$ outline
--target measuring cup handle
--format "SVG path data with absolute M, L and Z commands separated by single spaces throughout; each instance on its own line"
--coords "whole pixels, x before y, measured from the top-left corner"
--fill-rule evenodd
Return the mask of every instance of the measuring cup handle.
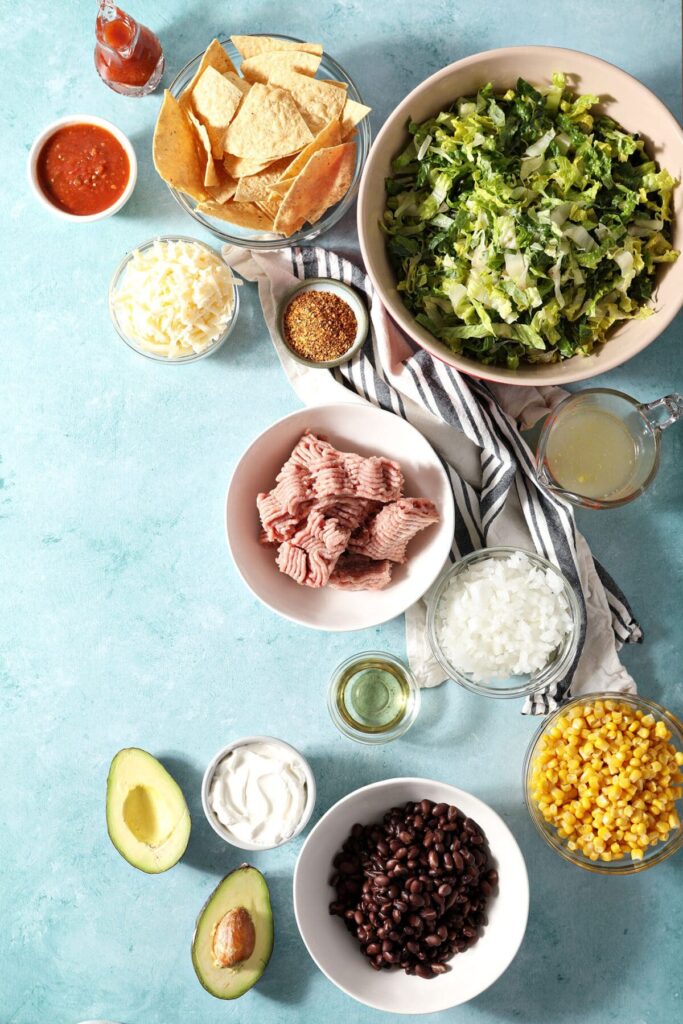
M 639 408 L 641 412 L 648 420 L 654 428 L 660 431 L 664 430 L 683 417 L 683 394 L 673 393 L 650 403 L 640 405 Z

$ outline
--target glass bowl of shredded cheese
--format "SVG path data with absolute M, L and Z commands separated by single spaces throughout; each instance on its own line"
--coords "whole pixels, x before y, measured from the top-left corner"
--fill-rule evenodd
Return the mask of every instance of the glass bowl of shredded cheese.
M 429 600 L 427 622 L 429 640 L 434 654 L 447 676 L 473 692 L 497 698 L 519 697 L 550 688 L 570 674 L 578 656 L 581 617 L 577 599 L 568 581 L 557 567 L 534 552 L 507 546 L 497 546 L 476 551 L 457 562 L 443 577 Z
M 633 874 L 658 864 L 683 846 L 683 827 L 680 820 L 683 777 L 683 724 L 675 715 L 653 701 L 637 695 L 602 692 L 574 698 L 545 719 L 530 743 L 524 763 L 523 784 L 527 809 L 542 838 L 565 859 L 589 871 L 608 874 Z
M 109 309 L 114 328 L 125 343 L 137 353 L 162 362 L 173 363 L 192 362 L 214 353 L 224 344 L 236 323 L 239 307 L 237 280 L 232 271 L 213 248 L 195 239 L 184 236 L 159 236 L 144 242 L 126 255 L 115 271 L 109 288 Z

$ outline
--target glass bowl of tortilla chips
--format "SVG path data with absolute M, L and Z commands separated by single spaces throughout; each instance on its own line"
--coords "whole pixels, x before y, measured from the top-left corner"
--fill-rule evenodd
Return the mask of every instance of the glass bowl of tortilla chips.
M 345 70 L 318 45 L 283 36 L 253 35 L 215 38 L 206 51 L 186 63 L 166 92 L 154 132 L 154 165 L 180 206 L 197 221 L 228 244 L 266 250 L 312 241 L 337 222 L 353 203 L 371 142 L 368 107 L 363 105 L 357 87 Z

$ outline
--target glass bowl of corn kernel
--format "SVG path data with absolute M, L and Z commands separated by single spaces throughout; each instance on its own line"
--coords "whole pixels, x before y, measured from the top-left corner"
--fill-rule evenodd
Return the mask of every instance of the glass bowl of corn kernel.
M 525 760 L 523 781 L 526 805 L 537 829 L 549 845 L 570 862 L 591 871 L 608 874 L 632 874 L 661 862 L 683 846 L 683 827 L 680 820 L 683 777 L 683 725 L 676 716 L 651 700 L 631 694 L 597 693 L 573 699 L 546 718 L 532 739 Z

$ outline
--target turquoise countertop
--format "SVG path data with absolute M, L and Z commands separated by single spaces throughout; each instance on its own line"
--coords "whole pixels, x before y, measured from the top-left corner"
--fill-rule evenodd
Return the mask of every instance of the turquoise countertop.
M 151 135 L 160 97 L 122 99 L 101 85 L 92 65 L 95 2 L 16 5 L 0 0 L 7 45 L 0 68 L 4 233 L 2 268 L 0 404 L 0 902 L 0 1021 L 4 1024 L 68 1024 L 95 1017 L 135 1024 L 212 1024 L 229 1020 L 270 1024 L 372 1022 L 381 1016 L 349 1000 L 316 969 L 299 938 L 292 910 L 290 879 L 302 839 L 251 859 L 268 876 L 274 903 L 277 942 L 267 974 L 244 1000 L 226 1005 L 202 991 L 188 953 L 196 914 L 219 879 L 242 859 L 211 832 L 202 815 L 198 788 L 204 767 L 218 747 L 244 734 L 273 733 L 301 748 L 312 761 L 320 790 L 314 820 L 339 797 L 362 784 L 399 774 L 423 774 L 455 783 L 491 803 L 511 825 L 527 859 L 532 883 L 528 932 L 518 957 L 496 986 L 442 1019 L 471 1024 L 523 1021 L 527 1024 L 670 1024 L 683 1018 L 680 923 L 683 906 L 683 854 L 642 875 L 621 879 L 590 875 L 561 861 L 535 833 L 522 804 L 521 762 L 536 722 L 521 716 L 519 704 L 479 699 L 451 683 L 426 693 L 419 722 L 405 738 L 378 750 L 358 747 L 337 733 L 325 710 L 326 681 L 337 662 L 364 646 L 403 652 L 403 621 L 358 634 L 320 635 L 292 625 L 263 608 L 240 582 L 226 548 L 222 522 L 225 488 L 241 451 L 258 432 L 299 405 L 275 359 L 253 288 L 244 287 L 241 320 L 218 356 L 183 368 L 160 366 L 129 351 L 111 330 L 107 310 L 107 283 L 123 252 L 159 232 L 199 233 L 152 170 Z M 460 56 L 505 44 L 548 43 L 591 51 L 637 75 L 680 116 L 681 9 L 677 0 L 577 0 L 569 4 L 491 0 L 291 3 L 128 0 L 130 7 L 162 36 L 169 78 L 218 32 L 278 31 L 322 41 L 358 82 L 377 130 L 393 105 L 423 78 Z M 661 473 L 650 491 L 630 507 L 580 518 L 593 549 L 630 596 L 647 641 L 622 655 L 642 692 L 683 713 L 681 666 L 681 477 L 683 429 L 666 434 Z M 41 209 L 26 185 L 25 162 L 32 139 L 54 117 L 80 111 L 107 116 L 131 136 L 141 165 L 135 194 L 123 213 L 100 224 L 70 226 Z M 145 876 L 127 865 L 108 842 L 104 820 L 105 778 L 114 752 L 136 744 L 161 757 L 187 792 L 194 828 L 185 859 L 167 875 Z M 599 380 L 648 400 L 681 387 L 680 316 L 658 341 L 630 363 Z M 353 212 L 323 242 L 354 252 Z

